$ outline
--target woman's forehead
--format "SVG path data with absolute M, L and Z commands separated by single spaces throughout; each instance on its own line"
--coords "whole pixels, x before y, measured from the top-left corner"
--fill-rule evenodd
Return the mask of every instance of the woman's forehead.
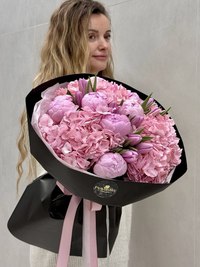
M 110 31 L 111 27 L 110 21 L 105 15 L 101 14 L 92 14 L 89 21 L 89 30 L 94 31 L 99 31 L 101 28 L 101 30 Z

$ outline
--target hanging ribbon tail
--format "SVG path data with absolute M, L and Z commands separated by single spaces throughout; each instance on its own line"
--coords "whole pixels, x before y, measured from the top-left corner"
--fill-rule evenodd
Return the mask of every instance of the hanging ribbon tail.
M 100 210 L 102 206 L 98 204 L 88 200 L 83 199 L 83 206 L 84 210 L 83 215 L 83 241 L 82 252 L 84 263 L 83 267 L 98 267 L 97 243 L 96 234 L 96 211 Z
M 57 263 L 56 267 L 66 267 L 68 263 L 70 253 L 72 234 L 73 226 L 76 213 L 78 207 L 82 199 L 74 195 L 72 195 L 65 217 L 63 224 L 62 232 L 61 237 L 58 255 Z M 69 195 L 71 193 L 59 183 L 56 183 L 63 192 L 64 193 Z

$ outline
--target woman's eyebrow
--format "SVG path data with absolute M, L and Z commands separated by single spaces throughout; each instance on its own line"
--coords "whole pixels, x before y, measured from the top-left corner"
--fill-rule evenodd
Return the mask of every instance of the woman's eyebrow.
M 100 31 L 93 29 L 89 29 L 87 30 L 93 32 L 98 33 Z M 111 33 L 111 30 L 107 30 L 106 33 Z
M 98 30 L 92 29 L 87 30 L 90 31 L 98 33 Z

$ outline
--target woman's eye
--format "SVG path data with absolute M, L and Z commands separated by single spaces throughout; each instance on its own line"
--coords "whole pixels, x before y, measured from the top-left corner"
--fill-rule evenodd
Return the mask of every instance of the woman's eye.
M 96 40 L 96 35 L 94 34 L 89 34 L 89 40 L 93 41 Z
M 111 37 L 111 34 L 107 34 L 104 38 L 108 41 L 110 41 Z

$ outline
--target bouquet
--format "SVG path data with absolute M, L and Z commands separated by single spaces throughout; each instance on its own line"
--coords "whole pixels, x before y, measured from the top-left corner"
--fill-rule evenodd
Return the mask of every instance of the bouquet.
M 83 256 L 87 261 L 86 266 L 97 266 L 97 257 L 107 257 L 107 248 L 111 251 L 118 233 L 122 206 L 144 199 L 165 189 L 182 176 L 187 170 L 186 156 L 182 139 L 174 122 L 167 112 L 151 95 L 147 96 L 124 83 L 108 78 L 98 77 L 88 74 L 74 74 L 55 78 L 40 85 L 29 93 L 26 98 L 26 102 L 29 136 L 31 153 L 45 169 L 47 173 L 28 186 L 13 213 L 8 223 L 8 228 L 14 236 L 26 242 L 43 248 L 58 253 L 58 260 L 57 267 L 65 267 L 69 255 Z
M 172 172 L 181 161 L 181 156 L 182 150 L 179 146 L 179 138 L 177 137 L 173 119 L 169 115 L 151 96 L 151 95 L 142 100 L 136 92 L 130 91 L 121 84 L 98 77 L 94 76 L 87 79 L 81 78 L 62 84 L 57 84 L 49 88 L 42 92 L 42 98 L 35 106 L 32 121 L 33 126 L 40 137 L 57 159 L 71 168 L 89 172 L 100 177 L 107 179 L 120 179 L 125 181 L 129 181 L 147 183 L 157 183 L 162 184 L 170 182 Z

